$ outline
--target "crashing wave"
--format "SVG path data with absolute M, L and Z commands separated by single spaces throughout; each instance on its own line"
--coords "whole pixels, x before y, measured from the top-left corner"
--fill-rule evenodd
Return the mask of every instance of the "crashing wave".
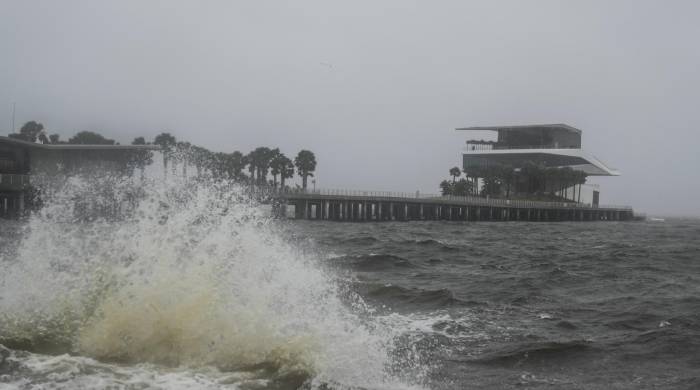
M 108 362 L 161 365 L 167 367 L 214 367 L 225 372 L 264 370 L 274 377 L 300 377 L 311 388 L 318 384 L 374 388 L 403 387 L 423 381 L 420 365 L 406 356 L 397 356 L 398 331 L 374 319 L 362 300 L 335 281 L 331 271 L 318 265 L 320 260 L 298 250 L 285 239 L 277 223 L 235 183 L 173 178 L 168 181 L 121 178 L 72 178 L 61 181 L 59 186 L 44 191 L 44 206 L 28 218 L 16 252 L 0 254 L 4 270 L 0 280 L 0 343 L 36 352 L 69 353 Z

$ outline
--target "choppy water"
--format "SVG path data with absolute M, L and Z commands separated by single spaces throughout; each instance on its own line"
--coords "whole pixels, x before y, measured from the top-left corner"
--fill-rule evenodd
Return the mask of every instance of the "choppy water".
M 0 388 L 238 388 L 249 389 L 338 388 L 423 388 L 446 389 L 481 388 L 689 388 L 700 388 L 700 220 L 617 223 L 462 223 L 426 222 L 359 224 L 270 220 L 264 208 L 245 201 L 234 187 L 215 185 L 149 184 L 140 189 L 138 207 L 116 220 L 75 220 L 74 198 L 91 199 L 93 206 L 131 201 L 132 183 L 110 183 L 108 191 L 95 191 L 95 183 L 71 182 L 26 223 L 0 221 L 0 345 Z

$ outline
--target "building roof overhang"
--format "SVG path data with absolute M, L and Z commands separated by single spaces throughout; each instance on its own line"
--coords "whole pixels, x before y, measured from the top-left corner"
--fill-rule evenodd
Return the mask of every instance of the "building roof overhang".
M 487 158 L 490 156 L 509 155 L 527 160 L 528 156 L 541 155 L 563 156 L 576 158 L 586 162 L 582 164 L 567 165 L 574 169 L 582 171 L 592 176 L 618 176 L 622 174 L 617 170 L 608 166 L 593 155 L 587 153 L 580 149 L 499 149 L 497 150 L 483 150 L 475 151 L 467 150 L 463 151 L 463 155 L 467 156 L 477 156 Z
M 556 130 L 569 132 L 579 134 L 583 133 L 581 130 L 565 124 L 545 124 L 525 125 L 503 126 L 477 126 L 456 128 L 456 130 L 464 131 L 462 130 L 471 131 L 499 131 L 503 130 L 508 131 L 521 131 L 546 128 Z
M 160 150 L 160 146 L 156 145 L 98 145 L 76 144 L 47 144 L 35 143 L 3 136 L 0 136 L 0 144 L 4 143 L 33 148 L 52 150 L 121 150 L 125 151 L 148 150 Z

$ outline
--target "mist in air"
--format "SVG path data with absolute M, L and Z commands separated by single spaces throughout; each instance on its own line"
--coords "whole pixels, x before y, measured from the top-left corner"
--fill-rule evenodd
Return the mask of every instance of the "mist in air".
M 10 133 L 12 104 L 16 103 L 16 129 L 29 119 L 43 123 L 49 132 L 68 137 L 81 130 L 97 131 L 126 144 L 139 135 L 149 139 L 163 131 L 217 152 L 248 151 L 265 144 L 293 156 L 299 149 L 313 149 L 319 162 L 316 174 L 317 187 L 434 193 L 450 167 L 460 164 L 460 151 L 468 135 L 454 131 L 455 126 L 566 123 L 583 130 L 583 148 L 623 173 L 620 177 L 591 179 L 601 185 L 601 204 L 629 204 L 639 211 L 665 215 L 700 215 L 700 208 L 694 198 L 700 189 L 696 167 L 700 166 L 697 106 L 700 96 L 700 52 L 695 41 L 700 32 L 696 19 L 700 6 L 693 1 L 663 2 L 631 1 L 609 2 L 441 2 L 437 4 L 411 1 L 331 3 L 320 1 L 268 5 L 257 2 L 152 2 L 124 1 L 98 5 L 88 1 L 4 2 L 0 7 L 0 131 Z

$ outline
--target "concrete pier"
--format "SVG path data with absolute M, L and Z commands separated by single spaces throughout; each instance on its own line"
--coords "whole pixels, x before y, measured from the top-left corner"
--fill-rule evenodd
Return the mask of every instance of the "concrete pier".
M 634 218 L 633 208 L 623 206 L 594 206 L 575 203 L 525 201 L 521 200 L 489 199 L 478 197 L 434 196 L 422 196 L 399 193 L 352 191 L 318 190 L 310 191 L 274 192 L 271 196 L 278 206 L 272 209 L 279 217 L 287 216 L 286 210 L 289 205 L 294 207 L 294 218 L 299 219 L 336 221 L 343 222 L 419 221 L 437 220 L 454 221 L 535 221 L 548 222 L 571 221 L 628 221 Z

